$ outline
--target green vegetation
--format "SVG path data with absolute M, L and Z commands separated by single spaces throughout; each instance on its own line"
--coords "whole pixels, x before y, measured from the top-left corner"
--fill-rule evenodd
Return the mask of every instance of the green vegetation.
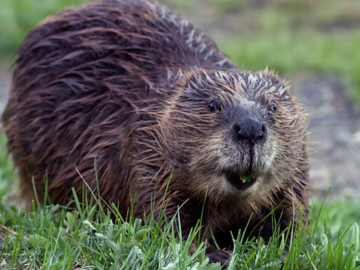
M 195 228 L 187 241 L 183 242 L 174 237 L 174 226 L 178 226 L 178 216 L 176 215 L 166 223 L 165 229 L 161 230 L 159 225 L 164 217 L 156 222 L 152 219 L 144 219 L 142 225 L 139 219 L 130 218 L 129 222 L 124 222 L 113 205 L 113 214 L 117 217 L 115 221 L 111 220 L 109 214 L 104 213 L 100 200 L 88 201 L 83 198 L 75 198 L 76 210 L 56 205 L 44 207 L 25 214 L 14 205 L 9 205 L 3 197 L 11 186 L 12 164 L 5 155 L 4 135 L 0 134 L 0 198 L 3 202 L 0 206 L 0 269 L 185 269 L 221 269 L 218 264 L 209 265 L 205 255 L 204 244 L 201 240 L 195 253 L 188 252 L 193 241 L 197 242 L 199 226 Z M 359 205 L 346 201 L 341 204 L 337 203 L 323 204 L 314 203 L 312 207 L 312 220 L 309 231 L 305 232 L 303 227 L 292 228 L 284 234 L 276 233 L 272 240 L 266 246 L 262 239 L 244 239 L 241 231 L 234 237 L 233 258 L 229 269 L 278 269 L 283 259 L 284 269 L 360 269 L 359 250 L 360 235 L 358 223 L 353 223 L 349 220 L 358 220 L 360 216 L 358 211 Z M 288 237 L 292 237 L 289 253 L 284 257 L 284 243 Z M 33 202 L 33 210 L 37 203 Z
M 46 17 L 59 11 L 65 7 L 75 6 L 90 1 L 82 0 L 29 0 L 2 0 L 1 4 L 0 15 L 0 55 L 5 56 L 11 56 L 14 54 L 29 30 Z
M 281 35 L 274 32 L 271 36 L 265 35 L 251 35 L 237 39 L 233 39 L 219 40 L 219 44 L 227 53 L 231 59 L 237 63 L 242 63 L 241 67 L 245 69 L 256 70 L 264 69 L 264 63 L 281 74 L 290 76 L 294 74 L 304 73 L 305 75 L 314 74 L 331 74 L 342 79 L 348 86 L 349 94 L 354 95 L 360 102 L 360 61 L 355 61 L 355 59 L 360 59 L 360 52 L 359 48 L 360 40 L 360 31 L 353 35 L 347 36 L 347 42 L 344 41 L 342 36 L 328 34 L 319 35 L 315 32 L 310 31 L 299 33 L 289 33 Z
M 173 228 L 178 221 L 176 216 L 169 222 L 164 231 L 160 230 L 157 222 L 150 219 L 140 225 L 138 220 L 122 221 L 120 217 L 112 222 L 108 214 L 102 212 L 99 204 L 83 205 L 82 197 L 76 200 L 76 209 L 68 209 L 52 205 L 24 215 L 17 206 L 9 204 L 15 175 L 12 170 L 12 163 L 6 154 L 4 135 L 0 132 L 0 225 L 0 269 L 121 269 L 221 269 L 218 265 L 208 265 L 204 253 L 204 246 L 200 245 L 195 254 L 189 254 L 189 244 L 198 237 L 196 228 L 188 241 L 182 242 L 173 236 Z M 253 70 L 263 69 L 266 65 L 289 77 L 298 74 L 328 74 L 342 78 L 349 86 L 352 94 L 360 99 L 360 21 L 360 0 L 339 1 L 335 0 L 282 0 L 262 1 L 240 0 L 210 0 L 204 9 L 212 10 L 217 21 L 224 21 L 224 29 L 219 33 L 215 27 L 214 34 L 222 49 L 242 68 Z M 359 228 L 356 222 L 360 219 L 359 204 L 347 200 L 330 202 L 323 205 L 316 202 L 312 203 L 312 220 L 308 234 L 301 228 L 295 228 L 289 253 L 284 262 L 284 269 L 360 269 Z M 45 17 L 67 6 L 78 5 L 88 1 L 82 0 L 2 0 L 0 12 L 0 59 L 7 60 L 13 55 L 28 31 Z M 267 246 L 262 240 L 245 240 L 241 233 L 234 236 L 234 255 L 230 269 L 277 269 L 283 258 L 284 238 L 291 235 L 276 235 Z M 180 12 L 196 23 L 196 12 L 200 1 L 161 0 L 166 3 L 179 8 Z
M 250 1 L 248 0 L 210 0 L 210 3 L 213 5 L 217 12 L 223 13 L 227 12 L 231 12 L 235 10 L 238 10 L 244 7 Z

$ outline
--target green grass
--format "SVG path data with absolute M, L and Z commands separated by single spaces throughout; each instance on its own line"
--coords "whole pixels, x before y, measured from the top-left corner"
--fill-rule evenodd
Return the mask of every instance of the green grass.
M 0 206 L 0 269 L 79 269 L 135 269 L 220 269 L 219 264 L 208 264 L 205 254 L 204 243 L 200 241 L 196 253 L 192 254 L 188 250 L 192 242 L 198 239 L 198 227 L 195 228 L 187 241 L 183 242 L 174 237 L 173 227 L 178 225 L 177 214 L 168 223 L 162 231 L 159 225 L 164 217 L 156 221 L 151 218 L 144 219 L 141 225 L 141 220 L 132 218 L 126 223 L 113 206 L 112 210 L 117 218 L 113 221 L 108 213 L 103 213 L 101 205 L 75 197 L 75 209 L 54 205 L 36 208 L 33 201 L 33 212 L 24 213 L 14 205 L 10 205 L 4 196 L 12 187 L 11 179 L 13 179 L 12 164 L 6 155 L 4 134 L 0 133 L 0 191 L 2 204 Z M 231 251 L 234 255 L 229 269 L 277 269 L 284 258 L 283 269 L 360 269 L 359 228 L 357 221 L 360 217 L 359 205 L 349 201 L 335 201 L 327 204 L 312 203 L 312 218 L 309 231 L 305 232 L 303 227 L 291 228 L 283 234 L 276 233 L 267 246 L 262 239 L 243 239 L 242 232 L 234 236 L 234 247 Z M 284 243 L 288 236 L 292 238 L 289 253 L 284 257 Z
M 249 3 L 249 0 L 210 0 L 210 2 L 218 12 L 222 13 L 229 12 L 233 11 L 234 9 L 237 10 L 241 9 L 244 6 Z
M 2 132 L 1 127 L 0 129 L 0 203 L 2 198 L 4 198 L 7 193 L 12 189 L 13 185 L 12 185 L 14 178 L 13 168 L 13 164 L 7 154 L 5 144 L 5 136 Z
M 90 1 L 82 0 L 63 0 L 59 1 L 49 0 L 2 0 L 0 12 L 0 54 L 6 57 L 13 55 L 29 30 L 30 30 L 38 23 L 46 17 L 59 11 L 65 7 L 76 6 Z
M 360 30 L 355 33 L 346 37 L 347 42 L 344 42 L 344 37 L 340 35 L 325 34 L 321 35 L 311 31 L 296 33 L 279 34 L 275 32 L 270 35 L 251 35 L 223 40 L 219 40 L 220 45 L 233 61 L 239 64 L 241 68 L 251 70 L 257 70 L 264 69 L 264 63 L 281 74 L 290 77 L 294 74 L 302 73 L 309 76 L 313 74 L 323 74 L 332 76 L 341 79 L 348 87 L 349 93 L 360 100 L 360 62 L 354 59 L 360 59 L 360 52 L 359 48 L 360 40 Z

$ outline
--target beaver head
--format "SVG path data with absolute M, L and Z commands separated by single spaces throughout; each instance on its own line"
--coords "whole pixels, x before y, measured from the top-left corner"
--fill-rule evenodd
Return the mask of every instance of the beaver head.
M 181 171 L 186 171 L 187 175 L 182 177 L 183 183 L 189 191 L 203 197 L 206 192 L 209 199 L 218 202 L 227 198 L 244 199 L 252 205 L 256 207 L 271 200 L 272 193 L 281 188 L 288 182 L 292 181 L 302 158 L 305 141 L 305 121 L 300 112 L 300 108 L 289 93 L 288 88 L 273 72 L 265 71 L 253 73 L 245 72 L 230 72 L 197 70 L 184 74 L 181 80 L 174 84 L 175 92 L 174 97 L 167 102 L 161 118 L 162 126 L 173 149 L 171 150 L 179 166 L 183 165 Z

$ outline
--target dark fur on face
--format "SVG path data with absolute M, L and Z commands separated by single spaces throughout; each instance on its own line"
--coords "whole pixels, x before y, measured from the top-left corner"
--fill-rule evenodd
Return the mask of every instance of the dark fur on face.
M 120 213 L 125 216 L 132 198 L 136 193 L 135 215 L 139 217 L 150 212 L 151 200 L 155 197 L 155 215 L 159 214 L 167 204 L 166 213 L 170 218 L 186 200 L 180 212 L 183 238 L 187 238 L 191 228 L 199 220 L 205 199 L 204 225 L 211 230 L 224 247 L 231 242 L 230 232 L 243 229 L 252 213 L 250 226 L 254 226 L 270 212 L 271 208 L 279 206 L 275 214 L 280 217 L 282 211 L 281 228 L 285 228 L 294 218 L 301 201 L 305 219 L 308 214 L 308 175 L 309 165 L 306 150 L 306 123 L 300 107 L 277 76 L 267 70 L 255 73 L 239 71 L 209 37 L 177 14 L 151 2 L 137 0 L 117 1 L 108 0 L 95 2 L 83 7 L 68 9 L 46 19 L 33 29 L 25 39 L 17 55 L 10 98 L 2 118 L 10 152 L 19 171 L 24 204 L 28 206 L 33 197 L 31 180 L 33 176 L 41 202 L 44 196 L 43 177 L 47 172 L 49 195 L 52 203 L 65 204 L 72 198 L 72 186 L 80 195 L 84 183 L 77 170 L 92 189 L 96 188 L 94 164 L 96 158 L 101 196 L 108 202 L 118 203 Z M 229 254 L 209 246 L 208 253 L 210 260 L 225 263 Z M 261 236 L 267 239 L 272 235 L 271 221 L 267 218 L 262 224 Z M 162 202 L 169 178 L 173 171 L 165 201 Z M 207 231 L 205 239 L 212 239 Z

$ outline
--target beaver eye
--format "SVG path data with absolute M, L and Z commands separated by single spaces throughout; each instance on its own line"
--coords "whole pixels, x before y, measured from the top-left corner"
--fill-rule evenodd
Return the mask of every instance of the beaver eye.
M 208 108 L 210 112 L 215 112 L 216 110 L 221 111 L 221 109 L 220 105 L 217 101 L 213 100 L 209 103 Z
M 271 107 L 272 111 L 275 111 L 273 112 L 277 111 L 277 104 L 274 102 L 272 102 Z
M 277 111 L 277 104 L 275 102 L 271 102 L 270 106 L 268 108 L 268 115 L 271 116 L 272 116 L 273 113 Z

